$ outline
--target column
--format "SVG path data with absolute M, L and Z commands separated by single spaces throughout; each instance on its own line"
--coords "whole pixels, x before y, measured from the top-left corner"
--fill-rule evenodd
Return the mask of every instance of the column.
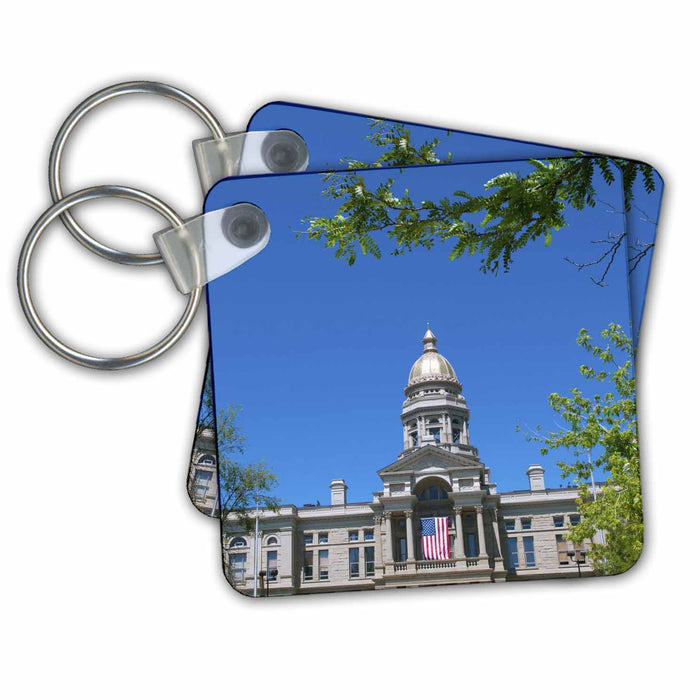
M 407 538 L 407 555 L 408 561 L 415 561 L 414 542 L 413 520 L 412 516 L 414 512 L 411 510 L 405 510 Z
M 463 507 L 459 506 L 454 507 L 455 517 L 455 528 L 456 532 L 455 553 L 455 558 L 465 558 L 464 536 L 462 518 Z
M 500 546 L 500 536 L 498 524 L 498 512 L 496 508 L 493 508 L 491 511 L 493 519 L 493 531 L 494 535 L 495 547 L 494 555 L 497 559 L 501 557 Z
M 393 542 L 392 521 L 392 517 L 390 512 L 385 513 L 386 529 L 386 546 L 387 562 L 393 562 Z
M 475 507 L 477 519 L 478 542 L 479 546 L 479 559 L 487 558 L 487 554 L 485 540 L 483 513 L 483 505 L 479 505 Z
M 383 568 L 383 557 L 381 533 L 381 526 L 382 516 L 374 516 L 374 528 L 375 550 L 375 569 Z

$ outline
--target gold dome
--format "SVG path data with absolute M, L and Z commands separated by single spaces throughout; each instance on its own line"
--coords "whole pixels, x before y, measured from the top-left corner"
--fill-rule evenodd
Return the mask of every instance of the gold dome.
M 456 373 L 449 361 L 437 352 L 437 339 L 430 329 L 429 324 L 427 331 L 423 338 L 423 343 L 424 347 L 422 356 L 413 364 L 409 374 L 408 385 L 413 385 L 420 382 L 435 381 L 446 381 L 459 383 Z

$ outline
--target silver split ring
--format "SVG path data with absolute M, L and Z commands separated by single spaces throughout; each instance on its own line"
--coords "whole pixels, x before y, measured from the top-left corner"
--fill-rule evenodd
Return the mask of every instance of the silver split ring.
M 64 199 L 61 183 L 60 170 L 63 153 L 67 139 L 80 120 L 96 107 L 111 99 L 124 95 L 141 93 L 162 96 L 176 101 L 193 111 L 206 125 L 216 140 L 223 140 L 226 135 L 223 128 L 212 112 L 197 99 L 185 92 L 167 84 L 149 81 L 131 81 L 113 85 L 94 93 L 75 108 L 61 126 L 52 145 L 49 163 L 49 186 L 52 199 L 56 203 Z M 63 209 L 60 215 L 63 224 L 80 243 L 96 254 L 113 262 L 132 265 L 148 265 L 159 264 L 164 261 L 158 252 L 145 254 L 133 253 L 109 247 L 101 243 L 84 230 L 68 210 Z
M 91 200 L 109 197 L 128 199 L 146 205 L 160 214 L 174 227 L 183 226 L 184 222 L 179 215 L 166 204 L 154 196 L 130 187 L 111 185 L 103 185 L 80 190 L 67 196 L 54 204 L 42 214 L 33 226 L 23 244 L 18 263 L 18 291 L 23 311 L 33 330 L 49 348 L 65 359 L 85 367 L 96 369 L 124 369 L 140 365 L 156 358 L 168 350 L 182 337 L 194 318 L 202 296 L 202 288 L 197 288 L 190 292 L 186 308 L 173 329 L 163 338 L 151 347 L 135 354 L 121 357 L 109 358 L 88 355 L 70 347 L 55 337 L 44 324 L 38 314 L 31 297 L 28 274 L 33 252 L 40 237 L 48 225 L 75 205 Z

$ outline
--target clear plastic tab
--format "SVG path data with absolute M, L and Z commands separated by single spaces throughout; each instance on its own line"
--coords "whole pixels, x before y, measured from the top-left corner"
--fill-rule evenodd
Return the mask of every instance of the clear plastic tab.
M 296 132 L 288 130 L 277 130 L 273 131 L 244 132 L 228 134 L 225 139 L 210 138 L 193 141 L 194 155 L 203 191 L 205 195 L 215 183 L 227 177 L 242 175 L 291 173 L 305 171 L 309 161 L 308 150 L 304 141 Z
M 179 291 L 185 294 L 236 268 L 263 250 L 269 242 L 270 234 L 269 220 L 261 209 L 251 203 L 240 203 L 227 208 L 217 210 L 186 220 L 184 226 L 169 229 L 153 234 L 156 244 Z

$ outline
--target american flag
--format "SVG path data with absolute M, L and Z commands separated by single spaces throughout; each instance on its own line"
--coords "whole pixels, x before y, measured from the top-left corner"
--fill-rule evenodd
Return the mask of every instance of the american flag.
M 444 560 L 450 558 L 448 529 L 449 518 L 445 516 L 441 517 L 421 518 L 421 539 L 423 558 L 425 560 Z

